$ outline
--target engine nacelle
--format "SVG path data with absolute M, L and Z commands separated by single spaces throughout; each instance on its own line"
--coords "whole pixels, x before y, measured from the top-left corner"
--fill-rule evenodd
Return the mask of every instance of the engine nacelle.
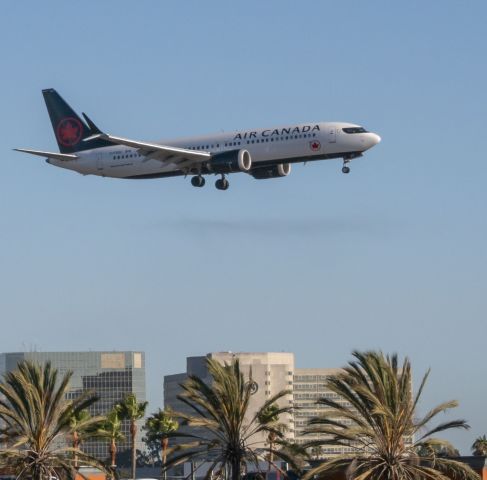
M 255 179 L 268 179 L 273 178 L 284 177 L 289 175 L 291 171 L 291 164 L 279 164 L 273 166 L 257 168 L 253 169 L 250 173 Z
M 247 172 L 251 171 L 252 161 L 250 153 L 244 149 L 234 150 L 214 155 L 206 165 L 211 172 L 218 173 Z

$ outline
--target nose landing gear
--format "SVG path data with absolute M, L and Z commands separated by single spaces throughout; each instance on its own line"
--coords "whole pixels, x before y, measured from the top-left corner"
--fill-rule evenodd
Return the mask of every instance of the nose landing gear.
M 350 167 L 348 167 L 348 162 L 349 164 L 352 159 L 358 158 L 362 156 L 362 153 L 347 153 L 343 158 L 343 162 L 342 173 L 347 174 L 351 173 L 350 172 Z
M 229 183 L 228 181 L 222 173 L 222 178 L 215 181 L 215 187 L 219 190 L 227 190 L 229 187 Z

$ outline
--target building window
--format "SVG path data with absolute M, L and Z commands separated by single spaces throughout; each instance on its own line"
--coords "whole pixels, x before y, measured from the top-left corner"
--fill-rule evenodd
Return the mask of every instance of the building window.
M 134 368 L 142 368 L 142 354 L 139 352 L 135 353 L 134 352 L 133 358 Z

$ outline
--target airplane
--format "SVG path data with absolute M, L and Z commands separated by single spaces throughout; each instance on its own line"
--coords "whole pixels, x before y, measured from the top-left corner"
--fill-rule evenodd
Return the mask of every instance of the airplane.
M 347 175 L 350 171 L 349 164 L 351 160 L 362 156 L 365 151 L 381 142 L 380 136 L 356 124 L 339 122 L 302 123 L 264 129 L 245 130 L 172 140 L 152 142 L 138 141 L 109 134 L 99 129 L 84 112 L 83 121 L 53 88 L 42 91 L 60 152 L 51 152 L 19 148 L 14 150 L 44 157 L 49 164 L 75 171 L 81 174 L 124 179 L 148 179 L 192 175 L 191 184 L 195 187 L 204 187 L 206 175 L 218 175 L 215 185 L 218 190 L 227 190 L 229 186 L 227 174 L 243 172 L 257 179 L 269 179 L 289 176 L 292 164 L 296 163 L 339 158 L 343 160 L 342 172 Z

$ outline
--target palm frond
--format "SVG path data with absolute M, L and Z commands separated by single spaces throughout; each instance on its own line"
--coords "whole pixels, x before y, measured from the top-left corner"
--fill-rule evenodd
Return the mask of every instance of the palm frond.
M 311 419 L 305 431 L 307 435 L 321 435 L 318 439 L 314 438 L 302 445 L 307 449 L 331 445 L 349 447 L 352 453 L 338 457 L 320 465 L 306 474 L 306 479 L 345 467 L 354 480 L 388 480 L 393 479 L 412 480 L 423 479 L 436 480 L 445 479 L 445 472 L 439 466 L 440 459 L 433 453 L 426 458 L 431 459 L 431 465 L 423 465 L 417 452 L 421 447 L 433 449 L 432 444 L 426 445 L 433 434 L 453 428 L 469 428 L 463 419 L 446 422 L 430 428 L 426 427 L 438 414 L 457 405 L 455 401 L 445 402 L 432 409 L 420 420 L 416 420 L 415 413 L 418 402 L 425 387 L 429 372 L 423 377 L 417 394 L 413 396 L 412 387 L 412 367 L 407 357 L 401 362 L 396 354 L 390 355 L 372 351 L 363 352 L 354 351 L 352 361 L 339 373 L 328 377 L 325 387 L 337 395 L 338 399 L 321 398 L 318 403 L 327 407 L 322 414 Z M 424 429 L 428 430 L 415 443 L 411 441 L 414 435 Z M 465 480 L 473 477 L 458 477 L 458 480 Z M 452 469 L 458 465 L 452 465 L 451 471 L 460 473 Z

